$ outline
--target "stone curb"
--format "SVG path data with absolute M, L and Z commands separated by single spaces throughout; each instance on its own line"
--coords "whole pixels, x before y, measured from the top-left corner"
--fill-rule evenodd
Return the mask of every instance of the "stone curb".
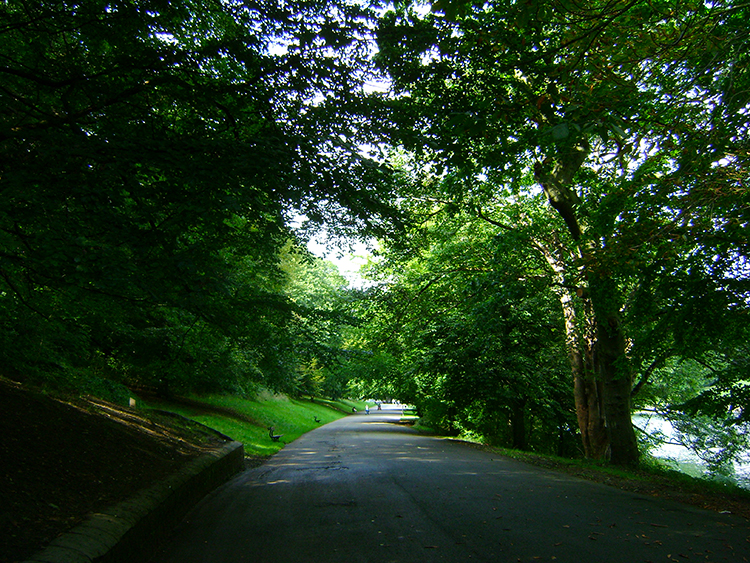
M 92 514 L 81 524 L 52 541 L 48 547 L 29 558 L 25 563 L 129 563 L 148 560 L 155 548 L 200 499 L 244 468 L 244 448 L 241 442 L 232 442 L 217 450 L 206 454 L 188 463 L 175 474 L 128 499 L 101 512 Z

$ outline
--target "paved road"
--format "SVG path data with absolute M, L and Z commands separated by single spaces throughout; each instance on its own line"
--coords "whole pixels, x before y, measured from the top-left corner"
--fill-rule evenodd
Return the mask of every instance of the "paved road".
M 275 563 L 354 562 L 401 563 L 487 561 L 517 562 L 540 561 L 613 563 L 718 561 L 750 561 L 750 527 L 746 520 L 610 488 L 494 456 L 465 444 L 419 435 L 409 428 L 396 424 L 398 413 L 385 410 L 351 416 L 314 430 L 286 447 L 263 466 L 245 472 L 204 499 L 178 528 L 168 546 L 152 560 L 156 563 Z

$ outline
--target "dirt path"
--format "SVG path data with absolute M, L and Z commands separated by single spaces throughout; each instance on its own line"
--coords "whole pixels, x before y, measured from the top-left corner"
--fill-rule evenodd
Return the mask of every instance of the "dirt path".
M 152 560 L 162 563 L 217 563 L 251 561 L 401 562 L 532 561 L 599 561 L 631 563 L 644 561 L 746 561 L 750 550 L 750 529 L 746 520 L 602 485 L 515 461 L 459 443 L 420 435 L 395 423 L 399 415 L 385 412 L 345 418 L 320 428 L 295 441 L 261 467 L 248 471 L 207 497 L 178 529 L 169 545 Z

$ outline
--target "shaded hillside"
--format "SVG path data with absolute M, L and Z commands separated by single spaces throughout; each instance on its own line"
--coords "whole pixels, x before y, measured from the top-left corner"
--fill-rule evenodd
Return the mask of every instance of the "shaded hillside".
M 173 417 L 127 409 L 97 400 L 71 399 L 68 403 L 23 388 L 0 378 L 0 562 L 5 563 L 24 559 L 79 522 L 89 513 L 128 498 L 141 489 L 175 472 L 180 466 L 208 450 L 224 443 L 223 438 L 198 425 Z

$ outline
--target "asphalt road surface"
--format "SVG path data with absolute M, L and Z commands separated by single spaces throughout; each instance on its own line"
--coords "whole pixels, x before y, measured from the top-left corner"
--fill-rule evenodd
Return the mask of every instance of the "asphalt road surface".
M 353 562 L 400 563 L 488 561 L 511 562 L 557 561 L 562 563 L 593 562 L 602 563 L 750 561 L 750 526 L 747 520 L 727 514 L 718 514 L 581 480 L 500 457 L 459 442 L 421 435 L 398 423 L 400 411 L 385 409 L 347 417 L 312 431 L 286 447 L 260 467 L 246 471 L 205 498 L 183 521 L 154 563 L 278 563 Z

